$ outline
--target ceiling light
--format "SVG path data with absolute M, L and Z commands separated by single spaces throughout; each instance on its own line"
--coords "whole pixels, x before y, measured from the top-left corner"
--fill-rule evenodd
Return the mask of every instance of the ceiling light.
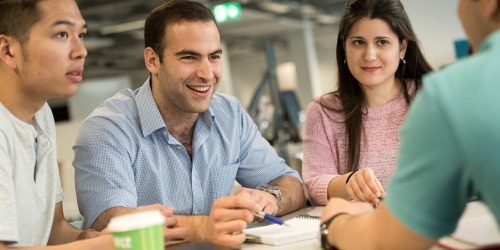
M 258 5 L 261 8 L 268 11 L 279 14 L 284 14 L 290 11 L 291 9 L 291 7 L 287 5 L 278 3 L 268 2 L 259 2 Z
M 125 32 L 144 28 L 145 20 L 137 20 L 139 21 L 135 21 L 124 23 L 111 25 L 100 28 L 100 33 L 105 35 L 109 34 Z
M 87 37 L 84 40 L 84 45 L 87 50 L 94 50 L 102 48 L 111 47 L 115 45 L 115 43 L 116 43 L 114 39 L 105 38 Z

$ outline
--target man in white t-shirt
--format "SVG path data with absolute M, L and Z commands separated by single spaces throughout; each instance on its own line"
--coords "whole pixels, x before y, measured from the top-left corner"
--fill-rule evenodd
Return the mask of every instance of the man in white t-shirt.
M 90 230 L 83 231 L 73 227 L 64 220 L 62 201 L 63 195 L 58 174 L 56 151 L 55 126 L 51 111 L 47 104 L 48 99 L 69 97 L 75 94 L 82 79 L 84 63 L 87 52 L 82 43 L 87 27 L 74 0 L 0 0 L 0 249 L 11 247 L 25 247 L 66 244 L 66 249 L 115 249 L 110 235 L 98 237 L 100 233 Z M 168 227 L 176 224 L 176 220 L 172 217 L 172 210 L 154 204 L 151 208 L 161 209 L 167 218 L 167 226 L 166 235 L 170 233 Z M 84 241 L 76 240 L 92 238 Z

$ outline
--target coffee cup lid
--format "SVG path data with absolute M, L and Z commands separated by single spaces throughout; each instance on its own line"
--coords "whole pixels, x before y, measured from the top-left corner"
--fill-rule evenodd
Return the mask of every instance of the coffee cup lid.
M 149 210 L 151 211 L 146 211 L 129 214 L 115 217 L 111 219 L 109 225 L 108 223 L 108 228 L 110 232 L 121 232 L 139 229 L 157 225 L 165 223 L 165 218 L 159 210 Z

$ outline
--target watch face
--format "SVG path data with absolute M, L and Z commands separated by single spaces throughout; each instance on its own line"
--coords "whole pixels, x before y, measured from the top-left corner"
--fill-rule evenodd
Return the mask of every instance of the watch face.
M 322 224 L 321 227 L 321 248 L 323 249 L 327 249 L 327 241 L 328 231 Z

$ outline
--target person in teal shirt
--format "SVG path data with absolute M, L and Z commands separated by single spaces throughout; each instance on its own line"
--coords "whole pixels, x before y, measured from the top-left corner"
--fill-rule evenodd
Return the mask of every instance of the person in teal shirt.
M 417 96 L 409 111 L 408 117 L 401 133 L 401 142 L 396 172 L 390 181 L 385 201 L 376 209 L 365 203 L 351 203 L 342 199 L 331 199 L 322 213 L 322 244 L 324 248 L 359 249 L 428 249 L 441 237 L 451 234 L 455 229 L 458 221 L 468 201 L 474 197 L 479 197 L 491 210 L 500 225 L 500 183 L 498 179 L 500 172 L 500 0 L 460 0 L 458 13 L 475 55 L 450 65 L 438 72 L 432 73 L 424 77 L 423 91 Z

